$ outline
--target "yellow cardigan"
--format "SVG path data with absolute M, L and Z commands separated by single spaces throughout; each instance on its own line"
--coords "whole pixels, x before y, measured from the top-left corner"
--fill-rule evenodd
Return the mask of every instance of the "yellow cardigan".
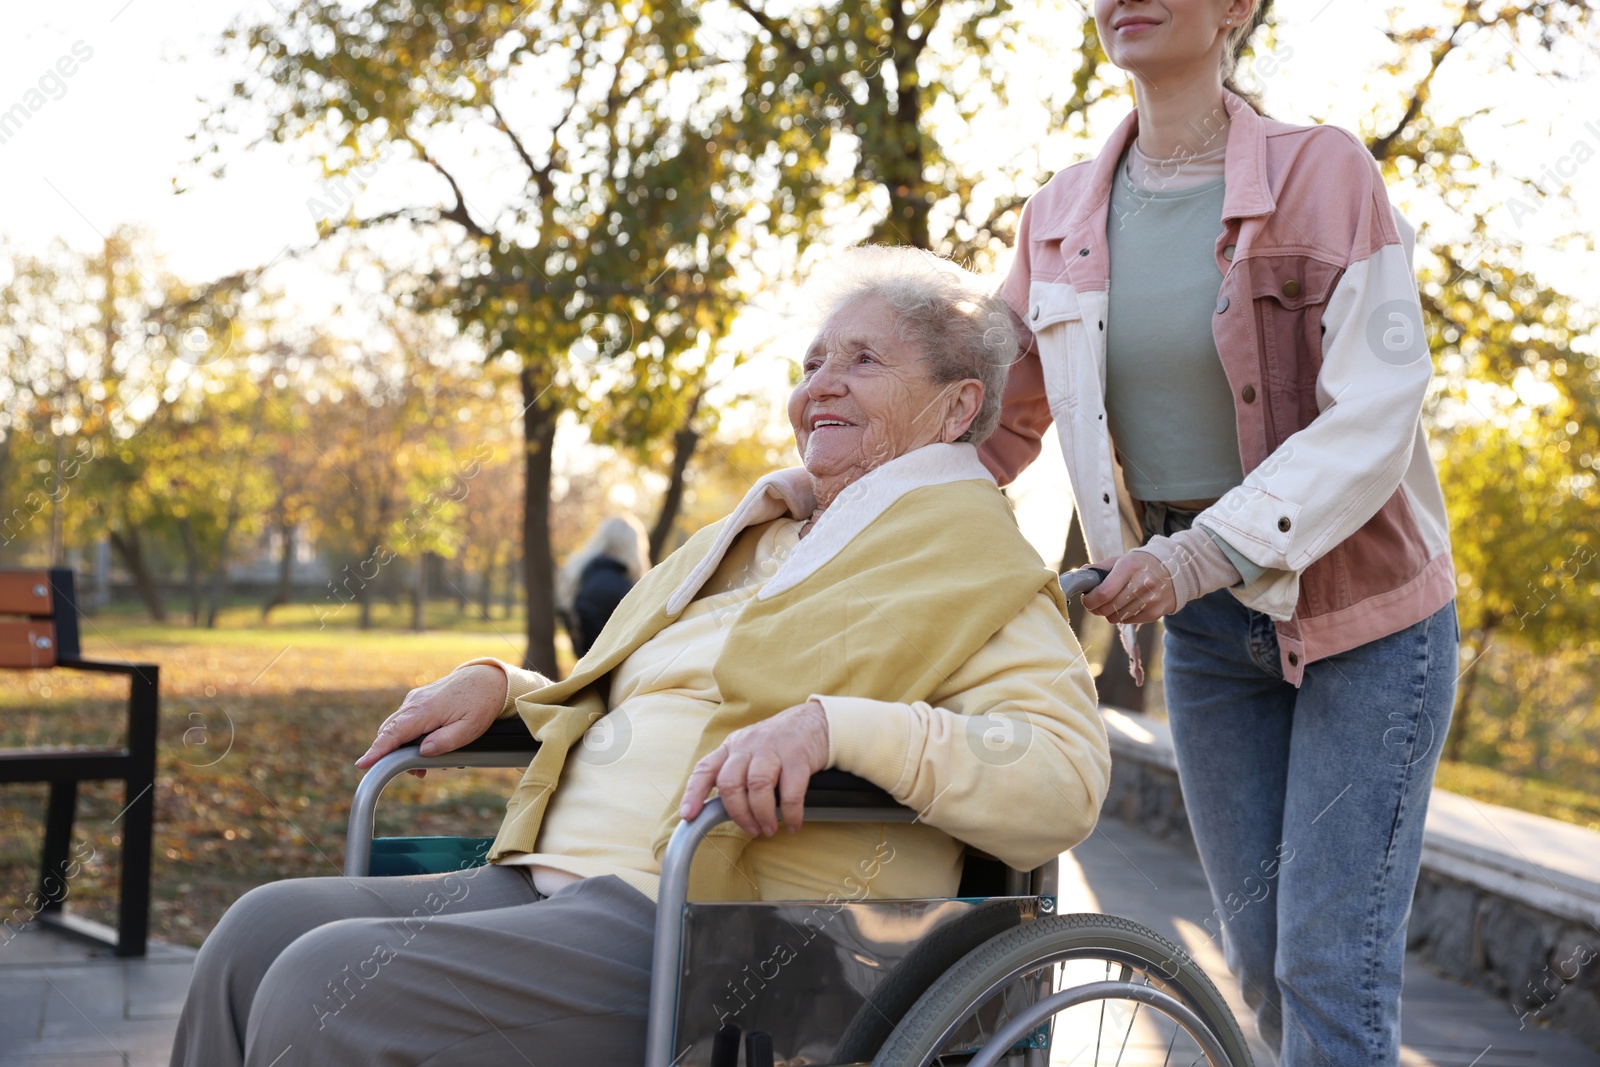
M 953 894 L 962 839 L 1020 868 L 1032 867 L 1083 839 L 1093 828 L 1109 777 L 1109 755 L 1089 673 L 1069 628 L 1055 576 L 1022 537 L 1008 507 L 969 445 L 929 445 L 869 472 L 840 495 L 780 569 L 734 620 L 714 672 L 723 701 L 695 745 L 695 760 L 714 749 L 728 733 L 816 696 L 828 712 L 832 765 L 862 775 L 922 814 L 916 824 L 808 824 L 799 832 L 756 842 L 730 823 L 712 831 L 690 874 L 693 899 L 783 899 L 831 885 L 850 897 Z M 803 471 L 785 471 L 758 482 L 733 516 L 700 532 L 635 587 L 570 678 L 515 697 L 514 709 L 543 744 L 511 799 L 490 859 L 535 851 L 538 829 L 569 749 L 606 709 L 607 676 L 623 659 L 679 615 L 744 530 L 784 513 L 803 518 L 814 506 Z M 681 787 L 662 810 L 653 846 L 658 861 L 676 824 Z M 511 669 L 510 690 L 526 692 L 536 675 Z M 793 871 L 815 871 L 799 890 Z

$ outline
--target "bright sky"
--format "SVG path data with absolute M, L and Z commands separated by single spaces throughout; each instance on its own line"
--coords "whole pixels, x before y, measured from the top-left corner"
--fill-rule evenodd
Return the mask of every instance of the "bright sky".
M 9 4 L 0 15 L 0 117 L 10 111 L 14 125 L 0 128 L 0 237 L 26 248 L 40 248 L 56 237 L 87 251 L 119 223 L 147 227 L 170 269 L 195 282 L 273 260 L 288 246 L 304 246 L 314 239 L 315 211 L 307 204 L 330 196 L 313 164 L 285 150 L 263 150 L 229 161 L 226 177 L 213 182 L 183 167 L 194 151 L 187 140 L 205 110 L 196 97 L 218 97 L 239 74 L 213 55 L 221 31 L 237 14 L 272 10 L 263 0 L 85 0 L 71 5 Z M 1455 94 L 1463 108 L 1489 108 L 1473 148 L 1549 192 L 1559 180 L 1570 183 L 1577 210 L 1532 189 L 1494 213 L 1497 237 L 1524 242 L 1529 263 L 1573 293 L 1600 293 L 1600 268 L 1593 253 L 1553 250 L 1550 244 L 1563 232 L 1600 233 L 1600 59 L 1566 46 L 1566 67 L 1581 76 L 1567 83 L 1550 76 L 1551 59 L 1540 52 L 1523 52 L 1515 66 L 1488 74 L 1453 59 L 1436 81 L 1435 95 Z M 1358 125 L 1374 97 L 1365 91 L 1366 72 L 1390 54 L 1381 30 L 1386 0 L 1312 0 L 1279 4 L 1280 42 L 1274 74 L 1264 79 L 1268 108 L 1280 119 Z M 1059 555 L 1069 508 L 1059 454 L 1048 444 L 1045 458 L 1018 483 L 1019 516 L 1047 560 Z M 741 324 L 741 337 L 780 338 L 750 371 L 776 389 L 807 339 L 768 310 Z M 311 264 L 278 271 L 275 279 L 307 316 L 325 313 L 330 286 Z M 1015 153 L 1017 132 L 995 124 L 996 144 L 966 144 L 975 153 Z M 1039 26 L 1076 17 L 1075 6 L 1039 4 Z M 1068 66 L 1045 57 L 1022 74 L 1043 83 Z M 1394 198 L 1419 221 L 1428 220 L 1413 190 L 1397 189 Z M 1066 145 L 1045 154 L 1052 167 L 1074 162 L 1076 149 Z M 171 180 L 182 173 L 195 190 L 174 197 Z M 1473 45 L 1505 53 L 1508 41 L 1502 38 Z M 396 179 L 380 170 L 370 192 Z M 29 113 L 25 122 L 15 125 L 18 103 Z

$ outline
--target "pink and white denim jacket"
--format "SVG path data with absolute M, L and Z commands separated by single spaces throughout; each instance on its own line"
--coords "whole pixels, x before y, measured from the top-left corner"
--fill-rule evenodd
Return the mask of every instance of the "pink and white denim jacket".
M 1261 117 L 1237 95 L 1225 93 L 1231 124 L 1226 139 L 1224 219 L 1214 249 L 1223 278 L 1213 318 L 1213 335 L 1233 396 L 1244 481 L 1195 518 L 1269 573 L 1254 585 L 1232 587 L 1239 601 L 1275 619 L 1283 676 L 1299 686 L 1305 666 L 1423 621 L 1452 600 L 1455 584 L 1444 501 L 1419 417 L 1433 371 L 1411 263 L 1411 228 L 1393 212 L 1376 162 L 1352 134 L 1333 126 L 1295 126 Z M 1091 560 L 1120 555 L 1141 543 L 1135 503 L 1126 491 L 1106 421 L 1107 214 L 1116 164 L 1137 131 L 1136 110 L 1115 131 L 1098 157 L 1057 173 L 1024 207 L 1014 263 L 1000 293 L 1023 324 L 1023 356 L 1010 372 L 1000 428 L 981 448 L 984 461 L 1003 486 L 1039 454 L 1043 432 L 1055 422 Z M 1123 640 L 1134 656 L 1132 627 L 1123 626 Z

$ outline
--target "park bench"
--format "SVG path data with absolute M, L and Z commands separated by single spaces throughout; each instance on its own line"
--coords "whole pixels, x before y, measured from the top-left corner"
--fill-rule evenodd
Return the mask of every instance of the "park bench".
M 0 569 L 0 668 L 23 670 L 69 669 L 129 675 L 130 680 L 125 747 L 115 748 L 50 747 L 0 750 L 0 784 L 49 782 L 40 873 L 36 895 L 9 917 L 30 920 L 114 946 L 116 956 L 137 957 L 145 955 L 148 930 L 158 711 L 158 666 L 151 664 L 92 660 L 81 657 L 73 574 L 70 569 Z M 71 869 L 81 864 L 71 848 L 79 782 L 117 780 L 124 782 L 123 807 L 106 833 L 122 832 L 118 927 L 114 939 L 103 926 L 69 915 L 64 908 Z

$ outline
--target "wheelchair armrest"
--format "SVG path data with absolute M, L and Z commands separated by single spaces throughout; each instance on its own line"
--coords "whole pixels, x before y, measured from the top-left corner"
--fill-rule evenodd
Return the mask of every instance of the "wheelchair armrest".
M 522 719 L 516 716 L 496 720 L 480 737 L 455 751 L 465 753 L 524 753 L 530 756 L 538 749 L 539 743 L 533 739 Z
M 366 876 L 370 868 L 376 803 L 385 785 L 402 772 L 413 769 L 448 768 L 526 768 L 539 746 L 519 718 L 498 720 L 478 739 L 450 752 L 430 757 L 421 756 L 418 743 L 403 746 L 383 757 L 366 772 L 359 783 L 352 801 L 347 831 L 346 851 L 343 872 L 346 877 Z
M 808 814 L 817 810 L 846 808 L 895 809 L 903 807 L 890 794 L 870 782 L 851 773 L 837 770 L 822 770 L 811 777 L 805 799 L 805 808 Z

